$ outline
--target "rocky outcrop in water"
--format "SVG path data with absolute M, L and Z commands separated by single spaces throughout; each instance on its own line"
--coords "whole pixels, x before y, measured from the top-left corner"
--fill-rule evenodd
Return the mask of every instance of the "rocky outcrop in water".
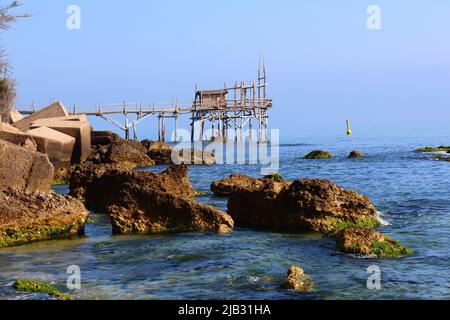
M 174 148 L 170 145 L 164 142 L 156 142 L 148 140 L 143 140 L 141 143 L 142 146 L 146 148 L 148 156 L 158 164 L 172 164 L 174 163 L 179 164 L 184 163 L 188 165 L 212 165 L 216 163 L 215 155 L 210 152 L 199 150 L 177 149 L 174 152 Z
M 37 191 L 32 193 L 19 191 L 9 188 L 4 190 L 0 191 L 0 247 L 12 246 L 42 240 L 48 240 L 82 234 L 84 230 L 84 226 L 89 214 L 82 203 L 70 197 L 66 197 L 61 195 L 42 193 Z
M 334 156 L 330 153 L 326 151 L 320 150 L 314 150 L 302 158 L 305 159 L 328 159 L 333 157 Z
M 128 200 L 108 207 L 107 211 L 110 216 L 114 234 L 157 233 L 172 233 L 189 232 L 210 231 L 220 233 L 226 233 L 232 231 L 234 224 L 232 218 L 225 213 L 215 208 L 199 203 L 192 198 L 173 195 L 173 194 L 156 190 L 150 187 L 134 188 L 122 190 L 121 194 Z
M 350 159 L 360 158 L 365 157 L 365 154 L 357 150 L 352 150 L 354 151 L 351 151 L 348 157 Z
M 234 220 L 237 226 L 285 232 L 296 232 L 311 231 L 323 233 L 334 233 L 343 228 L 350 226 L 362 226 L 375 227 L 379 224 L 377 219 L 376 210 L 370 199 L 351 190 L 346 190 L 327 180 L 317 179 L 303 179 L 288 183 L 280 183 L 268 180 L 261 183 L 257 188 L 239 189 L 231 193 L 228 202 L 228 212 Z
M 131 168 L 151 166 L 155 164 L 155 162 L 147 156 L 146 150 L 139 142 L 124 140 L 119 140 L 106 145 L 100 144 L 94 146 L 91 156 L 87 159 L 87 162 L 91 162 L 95 164 L 119 164 L 123 166 L 127 166 Z
M 173 233 L 197 231 L 204 231 L 227 232 L 232 230 L 234 224 L 232 219 L 225 213 L 212 207 L 201 204 L 194 200 L 195 191 L 190 184 L 187 166 L 183 165 L 173 166 L 161 173 L 143 172 L 138 172 L 116 165 L 96 165 L 87 163 L 74 171 L 70 180 L 71 195 L 84 200 L 87 206 L 99 212 L 105 212 L 110 215 L 114 233 L 118 234 L 129 233 Z
M 346 228 L 339 231 L 336 236 L 336 245 L 338 250 L 344 253 L 366 256 L 371 256 L 381 258 L 394 258 L 402 256 L 409 255 L 413 253 L 411 250 L 404 247 L 389 237 L 373 229 L 353 227 L 354 228 Z
M 173 147 L 168 144 L 164 142 L 157 142 L 149 140 L 144 140 L 140 143 L 146 150 L 147 155 L 154 161 L 155 161 L 155 164 L 172 164 L 172 153 Z
M 0 140 L 0 189 L 11 187 L 23 191 L 31 192 L 35 191 L 50 192 L 50 186 L 53 176 L 53 167 L 45 154 L 30 150 L 2 140 Z
M 303 269 L 297 266 L 291 266 L 287 273 L 287 278 L 283 282 L 280 287 L 287 290 L 293 290 L 299 292 L 307 292 L 311 291 L 313 287 L 313 283 L 311 279 L 304 273 Z
M 223 197 L 228 196 L 234 192 L 241 190 L 258 190 L 264 187 L 265 184 L 269 182 L 279 182 L 281 188 L 290 184 L 290 183 L 284 180 L 280 175 L 272 176 L 268 176 L 264 178 L 260 179 L 256 179 L 245 175 L 239 174 L 233 174 L 228 178 L 215 181 L 212 183 L 210 188 L 213 193 L 217 196 L 221 196 Z
M 450 153 L 450 146 L 440 146 L 438 147 L 428 147 L 420 148 L 416 149 L 416 151 L 421 152 L 432 153 L 441 152 L 445 152 Z

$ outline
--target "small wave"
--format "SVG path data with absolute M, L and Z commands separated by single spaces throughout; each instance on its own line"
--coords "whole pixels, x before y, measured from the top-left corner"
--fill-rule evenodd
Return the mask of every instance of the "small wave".
M 259 278 L 261 277 L 251 275 L 247 276 L 247 280 L 250 282 L 257 282 L 261 279 Z
M 282 143 L 278 145 L 281 147 L 289 147 L 306 146 L 313 146 L 313 144 L 303 143 Z
M 386 215 L 386 214 L 380 211 L 378 211 L 376 212 L 377 216 L 377 219 L 382 226 L 388 226 L 393 225 L 382 217 Z

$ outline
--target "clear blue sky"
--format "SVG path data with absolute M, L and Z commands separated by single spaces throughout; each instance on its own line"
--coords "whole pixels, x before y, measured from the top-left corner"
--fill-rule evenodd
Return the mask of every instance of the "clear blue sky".
M 234 81 L 255 79 L 259 55 L 263 51 L 269 70 L 270 93 L 275 103 L 271 116 L 271 127 L 284 129 L 287 134 L 294 135 L 305 124 L 341 123 L 349 117 L 354 123 L 395 121 L 404 122 L 450 120 L 450 2 L 446 0 L 423 1 L 419 0 L 328 0 L 292 1 L 232 0 L 224 2 L 212 1 L 158 1 L 136 0 L 132 1 L 80 0 L 64 1 L 38 0 L 23 0 L 24 6 L 19 11 L 27 11 L 33 17 L 18 22 L 12 29 L 0 35 L 7 50 L 19 88 L 18 104 L 29 104 L 32 99 L 45 106 L 52 97 L 68 105 L 116 102 L 126 100 L 166 101 L 175 98 L 184 100 L 193 98 L 195 83 L 202 88 L 212 89 Z M 366 28 L 367 7 L 372 4 L 381 6 L 382 30 L 372 32 Z M 71 4 L 79 5 L 82 11 L 81 30 L 70 31 L 66 28 L 67 8 Z

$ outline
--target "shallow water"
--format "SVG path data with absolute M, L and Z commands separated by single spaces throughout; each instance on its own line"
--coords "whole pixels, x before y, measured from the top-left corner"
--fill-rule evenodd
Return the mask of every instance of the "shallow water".
M 81 266 L 82 289 L 73 293 L 77 298 L 86 299 L 422 299 L 450 299 L 450 162 L 432 161 L 432 155 L 413 152 L 416 147 L 449 144 L 450 128 L 444 125 L 397 127 L 390 126 L 360 128 L 353 137 L 345 137 L 336 130 L 330 130 L 335 135 L 312 131 L 301 138 L 283 140 L 280 147 L 281 173 L 287 179 L 309 177 L 330 179 L 341 185 L 369 196 L 390 224 L 380 229 L 416 252 L 413 256 L 393 260 L 360 259 L 335 253 L 333 241 L 316 235 L 289 235 L 238 229 L 229 235 L 221 236 L 210 234 L 185 234 L 166 236 L 112 236 L 108 216 L 92 214 L 94 221 L 86 226 L 86 237 L 69 240 L 51 241 L 0 250 L 0 299 L 23 299 L 46 298 L 40 295 L 24 295 L 15 293 L 11 286 L 14 279 L 24 277 L 48 281 L 63 288 L 67 280 L 66 268 L 71 265 Z M 221 166 L 199 166 L 190 168 L 190 177 L 195 189 L 209 193 L 198 200 L 226 210 L 226 200 L 212 196 L 208 190 L 212 180 L 225 177 L 234 172 L 240 172 L 259 177 L 261 172 L 259 166 Z M 301 294 L 279 290 L 278 286 L 289 266 L 294 264 L 299 265 L 314 279 L 315 289 L 313 293 Z M 367 290 L 367 267 L 377 264 L 382 270 L 381 290 Z M 335 154 L 335 158 L 328 160 L 300 160 L 299 158 L 314 149 L 326 149 Z M 348 160 L 346 156 L 353 149 L 363 150 L 368 156 L 363 159 Z M 66 192 L 68 187 L 59 187 L 58 192 Z M 150 170 L 164 170 L 163 165 Z

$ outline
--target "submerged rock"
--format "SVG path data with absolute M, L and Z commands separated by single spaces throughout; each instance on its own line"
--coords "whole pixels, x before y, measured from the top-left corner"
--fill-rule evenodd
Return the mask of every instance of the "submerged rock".
M 70 189 L 72 195 L 84 200 L 88 207 L 100 212 L 104 212 L 110 215 L 114 233 L 118 234 L 129 233 L 174 233 L 196 231 L 204 231 L 227 232 L 233 229 L 234 222 L 226 213 L 209 206 L 198 203 L 193 198 L 195 191 L 189 181 L 187 165 L 173 165 L 162 173 L 138 172 L 116 165 L 101 165 L 85 164 L 74 171 L 71 177 Z
M 336 236 L 336 245 L 338 250 L 344 253 L 368 256 L 373 256 L 381 258 L 394 258 L 403 256 L 413 254 L 411 250 L 401 245 L 396 241 L 393 240 L 389 237 L 373 229 L 367 228 L 354 228 L 345 228 L 338 232 Z
M 303 269 L 297 266 L 291 266 L 287 273 L 287 278 L 283 282 L 280 287 L 287 290 L 293 290 L 299 292 L 307 292 L 311 291 L 313 287 L 313 283 L 311 279 L 304 273 Z
M 356 158 L 360 158 L 365 157 L 365 154 L 359 151 L 356 150 L 352 150 L 354 151 L 350 151 L 352 152 L 350 153 L 348 158 L 351 159 Z
M 56 298 L 60 300 L 75 300 L 70 295 L 64 294 L 59 291 L 50 284 L 43 282 L 30 279 L 18 279 L 14 282 L 13 286 L 16 291 L 26 293 L 42 293 L 47 294 Z
M 311 231 L 323 233 L 334 233 L 343 228 L 351 226 L 360 226 L 375 227 L 379 225 L 375 208 L 370 199 L 353 191 L 344 189 L 328 180 L 316 179 L 303 179 L 288 183 L 279 183 L 268 180 L 262 180 L 254 184 L 255 188 L 240 188 L 231 192 L 228 204 L 228 212 L 235 221 L 236 226 L 271 230 L 283 232 L 296 232 Z
M 151 166 L 155 164 L 155 162 L 147 156 L 146 150 L 139 142 L 124 140 L 118 140 L 120 141 L 115 141 L 108 145 L 97 145 L 93 150 L 91 155 L 86 161 L 98 164 L 118 164 L 132 168 Z
M 441 161 L 445 161 L 450 162 L 450 157 L 448 156 L 444 156 L 440 155 L 433 158 L 435 160 Z
M 415 150 L 418 152 L 426 152 L 430 153 L 437 152 L 445 152 L 449 153 L 450 151 L 450 146 L 440 146 L 435 148 L 433 147 L 429 147 L 419 148 Z
M 50 186 L 53 176 L 53 167 L 46 155 L 38 152 L 23 148 L 0 139 L 0 190 L 9 187 L 23 191 L 32 192 L 37 190 L 43 192 L 50 192 Z
M 0 247 L 12 246 L 42 240 L 48 240 L 82 234 L 84 230 L 84 226 L 89 214 L 89 213 L 81 202 L 76 200 L 71 197 L 66 197 L 55 194 L 48 194 L 39 192 L 29 193 L 23 193 L 10 188 L 0 191 Z
M 302 158 L 305 159 L 328 159 L 333 157 L 334 156 L 330 153 L 326 151 L 320 150 L 314 150 Z

